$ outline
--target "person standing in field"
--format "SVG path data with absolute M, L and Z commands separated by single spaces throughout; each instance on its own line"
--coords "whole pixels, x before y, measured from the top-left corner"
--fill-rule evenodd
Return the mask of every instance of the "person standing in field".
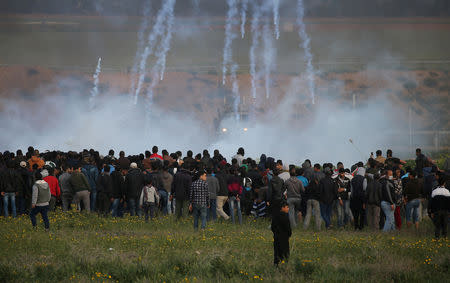
M 429 211 L 432 219 L 435 226 L 435 238 L 438 239 L 442 233 L 443 238 L 447 237 L 448 215 L 450 211 L 450 193 L 446 186 L 447 181 L 444 174 L 439 174 L 438 187 L 432 191 Z
M 274 265 L 277 266 L 281 263 L 287 262 L 289 258 L 290 253 L 289 248 L 289 239 L 292 233 L 288 214 L 289 212 L 289 206 L 286 201 L 282 201 L 279 207 L 281 207 L 279 211 L 273 215 L 272 219 L 271 228 L 273 233 L 274 257 Z
M 74 200 L 77 205 L 79 205 L 80 201 L 83 201 L 84 207 L 84 209 L 88 212 L 90 212 L 90 193 L 91 189 L 88 181 L 86 177 L 81 171 L 81 167 L 79 164 L 74 167 L 74 170 L 70 177 L 69 182 L 75 194 Z
M 290 178 L 285 181 L 286 188 L 287 194 L 287 202 L 289 206 L 289 216 L 290 225 L 293 229 L 297 226 L 298 218 L 297 216 L 301 209 L 301 194 L 305 190 L 301 181 L 297 178 L 296 173 L 296 169 L 293 165 L 289 170 Z
M 98 208 L 97 210 L 100 215 L 105 217 L 109 215 L 111 205 L 114 199 L 113 196 L 113 181 L 110 175 L 111 166 L 105 164 L 104 170 L 98 177 L 96 182 L 96 186 L 98 195 L 97 198 Z
M 36 172 L 35 177 L 36 181 L 32 188 L 32 209 L 30 213 L 30 219 L 32 223 L 33 228 L 37 230 L 36 214 L 40 213 L 44 223 L 45 230 L 48 231 L 50 227 L 47 212 L 48 214 L 49 204 L 51 197 L 50 187 L 49 187 L 48 183 L 42 180 L 42 176 L 40 172 Z
M 198 223 L 200 217 L 201 219 L 201 230 L 206 228 L 207 209 L 209 208 L 209 192 L 208 185 L 206 181 L 207 179 L 207 175 L 205 171 L 201 171 L 199 174 L 199 178 L 191 184 L 190 197 L 189 196 L 190 202 L 189 210 L 193 212 L 194 220 L 194 229 L 198 231 Z
M 395 198 L 395 206 L 394 214 L 395 224 L 397 229 L 400 230 L 402 225 L 401 210 L 402 207 L 404 203 L 403 194 L 403 189 L 401 177 L 401 172 L 399 168 L 398 167 L 393 170 L 394 174 L 394 178 L 393 182 L 394 184 Z
M 41 175 L 42 175 L 44 181 L 48 183 L 49 187 L 50 187 L 51 197 L 49 208 L 49 211 L 54 211 L 56 206 L 57 199 L 59 199 L 61 194 L 61 192 L 58 179 L 55 176 L 54 168 L 50 167 L 47 169 L 45 169 L 41 171 Z
M 140 208 L 144 211 L 145 218 L 145 222 L 148 222 L 149 216 L 150 213 L 150 218 L 153 219 L 155 215 L 155 211 L 160 198 L 156 189 L 152 184 L 153 180 L 153 178 L 146 178 L 144 181 L 144 186 L 141 192 L 139 200 L 139 204 Z
M 423 193 L 423 184 L 421 180 L 416 178 L 416 171 L 410 171 L 408 177 L 408 181 L 405 186 L 403 193 L 406 204 L 406 216 L 407 228 L 411 227 L 413 222 L 414 222 L 416 229 L 420 228 L 419 227 L 420 199 Z
M 386 218 L 384 225 L 383 231 L 387 232 L 396 230 L 395 229 L 394 211 L 395 209 L 395 193 L 393 181 L 393 174 L 392 170 L 386 170 L 386 178 L 382 178 L 382 189 L 381 208 L 383 211 Z
M 187 164 L 183 162 L 181 169 L 182 170 L 178 170 L 173 179 L 171 191 L 171 195 L 170 199 L 172 202 L 175 198 L 175 213 L 178 220 L 183 216 L 183 211 L 186 209 L 188 200 L 190 195 L 190 190 L 192 182 L 192 178 L 190 173 L 187 169 Z
M 213 171 L 211 167 L 210 167 L 206 169 L 207 173 L 207 177 L 206 182 L 208 183 L 209 195 L 210 200 L 209 207 L 207 215 L 208 215 L 208 221 L 211 220 L 216 221 L 217 219 L 217 204 L 216 206 L 217 193 L 219 192 L 220 188 L 219 182 L 217 178 L 213 175 Z

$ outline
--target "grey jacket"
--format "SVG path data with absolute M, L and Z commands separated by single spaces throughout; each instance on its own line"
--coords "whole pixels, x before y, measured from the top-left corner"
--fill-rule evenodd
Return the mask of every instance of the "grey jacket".
M 36 205 L 37 206 L 45 206 L 49 205 L 49 203 L 51 196 L 50 189 L 48 183 L 43 180 L 37 180 L 33 186 L 32 189 L 32 204 Z
M 208 175 L 207 178 L 206 182 L 207 182 L 209 190 L 209 198 L 212 199 L 216 199 L 218 193 L 220 189 L 219 183 L 217 178 L 211 175 Z
M 302 182 L 297 178 L 294 176 L 292 176 L 284 182 L 287 188 L 287 198 L 301 198 L 301 193 L 303 193 L 305 189 L 304 188 Z

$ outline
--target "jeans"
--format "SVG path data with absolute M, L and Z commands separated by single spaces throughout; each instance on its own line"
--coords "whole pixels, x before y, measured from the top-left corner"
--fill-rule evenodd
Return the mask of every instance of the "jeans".
M 96 211 L 97 207 L 96 208 L 97 195 L 97 191 L 92 191 L 90 194 L 90 209 L 92 212 Z
M 148 222 L 149 216 L 150 213 L 150 218 L 153 219 L 155 214 L 155 208 L 156 206 L 154 202 L 152 203 L 147 203 L 143 205 L 144 214 L 145 216 L 145 221 Z
M 297 226 L 297 212 L 300 211 L 301 207 L 301 199 L 299 198 L 288 198 L 287 201 L 289 208 L 289 219 L 291 228 L 293 228 Z
M 26 202 L 24 198 L 22 197 L 17 197 L 16 200 L 16 213 L 19 215 L 26 214 Z
M 217 200 L 216 204 L 217 206 L 216 210 L 219 216 L 223 217 L 226 220 L 228 220 L 230 217 L 224 212 L 223 207 L 226 202 L 228 198 L 227 196 L 217 196 Z
M 207 207 L 196 204 L 194 204 L 193 207 L 194 225 L 194 229 L 197 230 L 198 230 L 198 222 L 200 216 L 201 218 L 201 228 L 203 229 L 207 228 L 206 227 Z
M 129 206 L 130 216 L 135 216 L 137 214 L 139 216 L 141 216 L 141 212 L 139 207 L 138 206 L 138 202 L 137 198 L 129 198 L 127 202 L 128 208 Z
M 315 223 L 315 226 L 316 230 L 320 230 L 321 223 L 320 212 L 320 202 L 314 199 L 308 199 L 307 202 L 307 206 L 306 215 L 304 219 L 304 229 L 308 229 L 310 220 L 314 210 Z
M 418 223 L 419 221 L 419 213 L 420 203 L 420 199 L 417 198 L 406 203 L 406 220 L 407 222 L 411 222 Z M 412 215 L 412 220 L 411 218 Z
M 11 204 L 12 216 L 15 218 L 17 216 L 16 211 L 16 207 L 15 198 L 16 196 L 14 192 L 12 193 L 6 192 L 8 193 L 5 193 L 3 198 L 4 212 L 4 216 L 7 217 L 9 216 L 8 205 L 9 201 Z
M 49 221 L 47 213 L 49 208 L 49 205 L 45 206 L 34 206 L 36 207 L 32 209 L 30 213 L 30 217 L 33 227 L 36 227 L 37 225 L 36 216 L 39 212 L 40 213 L 43 220 L 45 229 L 49 229 Z
M 381 207 L 386 217 L 385 223 L 384 226 L 383 231 L 387 232 L 390 231 L 394 231 L 395 229 L 394 210 L 391 210 L 391 204 L 385 201 L 382 201 L 381 203 Z
M 240 200 L 236 200 L 238 199 L 234 196 L 233 196 L 229 198 L 230 210 L 231 217 L 233 225 L 235 222 L 235 214 L 234 209 L 236 205 L 236 207 L 238 216 L 239 224 L 242 224 L 242 215 L 241 211 Z
M 325 227 L 328 229 L 331 223 L 331 218 L 332 204 L 328 204 L 320 203 L 320 207 L 321 215 L 325 223 Z
M 167 191 L 163 190 L 159 190 L 158 192 L 160 196 L 160 207 L 163 214 L 164 215 L 168 214 L 168 195 Z
M 341 200 L 343 201 L 343 205 L 340 205 L 339 201 L 338 200 L 337 207 L 337 217 L 338 227 L 341 227 L 347 224 L 347 222 L 352 220 L 353 219 L 353 215 L 350 209 L 350 200 Z
M 216 205 L 216 199 L 210 199 L 210 206 L 208 210 L 207 211 L 207 217 L 208 221 L 212 220 L 215 221 L 217 220 Z
M 123 217 L 123 202 L 120 202 L 120 198 L 115 198 L 112 204 L 112 216 L 115 217 Z

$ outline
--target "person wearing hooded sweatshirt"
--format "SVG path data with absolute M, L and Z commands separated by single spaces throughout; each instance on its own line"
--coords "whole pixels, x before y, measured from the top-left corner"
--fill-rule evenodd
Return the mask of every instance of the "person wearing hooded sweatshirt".
M 266 160 L 267 158 L 265 154 L 263 154 L 260 156 L 260 160 L 258 164 L 258 168 L 260 172 L 264 172 L 266 169 Z
M 54 168 L 49 168 L 48 170 L 46 169 L 42 170 L 41 173 L 43 180 L 49 184 L 51 194 L 51 198 L 49 206 L 49 211 L 54 211 L 55 209 L 57 199 L 60 198 L 61 192 L 58 179 L 54 176 L 55 172 L 54 173 Z
M 351 194 L 350 205 L 354 219 L 355 230 L 362 230 L 364 226 L 365 216 L 366 200 L 367 180 L 365 176 L 366 171 L 364 167 L 357 167 L 357 175 L 352 179 L 351 184 L 352 190 Z
M 290 178 L 285 181 L 286 188 L 287 194 L 287 202 L 289 206 L 289 216 L 290 226 L 294 229 L 297 225 L 297 215 L 301 210 L 301 195 L 305 190 L 301 181 L 297 178 L 296 173 L 296 167 L 291 167 L 289 172 Z
M 208 221 L 211 220 L 216 221 L 217 219 L 217 204 L 216 206 L 217 194 L 220 189 L 219 181 L 218 180 L 215 176 L 212 171 L 212 168 L 208 168 L 206 169 L 207 173 L 207 176 L 206 181 L 208 185 L 209 193 L 209 201 L 210 199 L 209 207 L 207 211 L 207 217 Z
M 51 196 L 50 189 L 48 183 L 42 180 L 42 176 L 40 172 L 36 172 L 35 177 L 36 181 L 32 188 L 32 209 L 30 213 L 30 218 L 33 228 L 37 230 L 36 214 L 40 213 L 44 223 L 45 230 L 48 231 L 50 227 L 47 213 L 49 208 L 49 203 Z
M 275 168 L 273 170 L 273 176 L 270 180 L 268 184 L 268 193 L 267 191 L 268 198 L 268 202 L 272 216 L 274 216 L 279 213 L 281 201 L 285 199 L 283 194 L 285 189 L 284 182 L 278 175 L 281 173 L 279 169 Z
M 170 174 L 168 170 L 169 170 L 168 166 L 164 166 L 163 169 L 159 175 L 162 184 L 160 189 L 158 192 L 160 196 L 160 204 L 164 215 L 168 213 L 169 211 L 168 200 L 169 202 L 169 193 L 171 192 L 171 188 L 173 180 L 173 176 Z M 169 163 L 166 160 L 165 163 Z
M 321 196 L 320 205 L 321 215 L 325 223 L 325 227 L 328 229 L 331 225 L 331 215 L 333 202 L 337 199 L 337 195 L 338 189 L 337 185 L 332 178 L 332 172 L 330 168 L 326 166 L 325 171 L 325 177 L 320 180 L 319 184 L 320 196 Z

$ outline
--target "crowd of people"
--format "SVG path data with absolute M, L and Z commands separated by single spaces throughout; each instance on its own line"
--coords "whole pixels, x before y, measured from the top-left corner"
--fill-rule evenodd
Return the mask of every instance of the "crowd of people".
M 450 204 L 449 159 L 441 170 L 417 148 L 416 153 L 415 168 L 405 166 L 405 162 L 393 156 L 389 149 L 384 158 L 380 149 L 365 162 L 359 162 L 346 168 L 340 161 L 335 167 L 332 163 L 319 164 L 306 160 L 299 166 L 293 165 L 285 166 L 282 161 L 262 154 L 258 160 L 246 157 L 244 149 L 240 148 L 229 161 L 216 149 L 212 155 L 206 150 L 194 156 L 192 151 L 188 151 L 184 157 L 180 151 L 171 154 L 154 146 L 152 150 L 136 156 L 126 156 L 122 150 L 117 157 L 112 149 L 105 157 L 93 149 L 80 152 L 40 152 L 30 146 L 25 155 L 21 151 L 0 153 L 0 187 L 2 199 L 0 210 L 5 217 L 29 213 L 33 227 L 37 227 L 36 216 L 40 212 L 44 221 L 45 229 L 49 229 L 48 214 L 61 207 L 62 211 L 77 210 L 84 212 L 94 212 L 103 217 L 145 216 L 145 222 L 160 215 L 173 214 L 177 220 L 192 213 L 194 220 L 194 229 L 205 228 L 208 221 L 216 221 L 220 218 L 239 224 L 243 224 L 243 215 L 256 218 L 270 217 L 275 220 L 287 204 L 289 227 L 294 228 L 301 224 L 307 230 L 313 217 L 315 230 L 320 230 L 325 223 L 325 229 L 342 228 L 350 224 L 357 230 L 367 229 L 389 231 L 402 229 L 404 218 L 407 226 L 418 228 L 420 219 L 428 214 L 435 224 L 435 237 L 446 236 Z

